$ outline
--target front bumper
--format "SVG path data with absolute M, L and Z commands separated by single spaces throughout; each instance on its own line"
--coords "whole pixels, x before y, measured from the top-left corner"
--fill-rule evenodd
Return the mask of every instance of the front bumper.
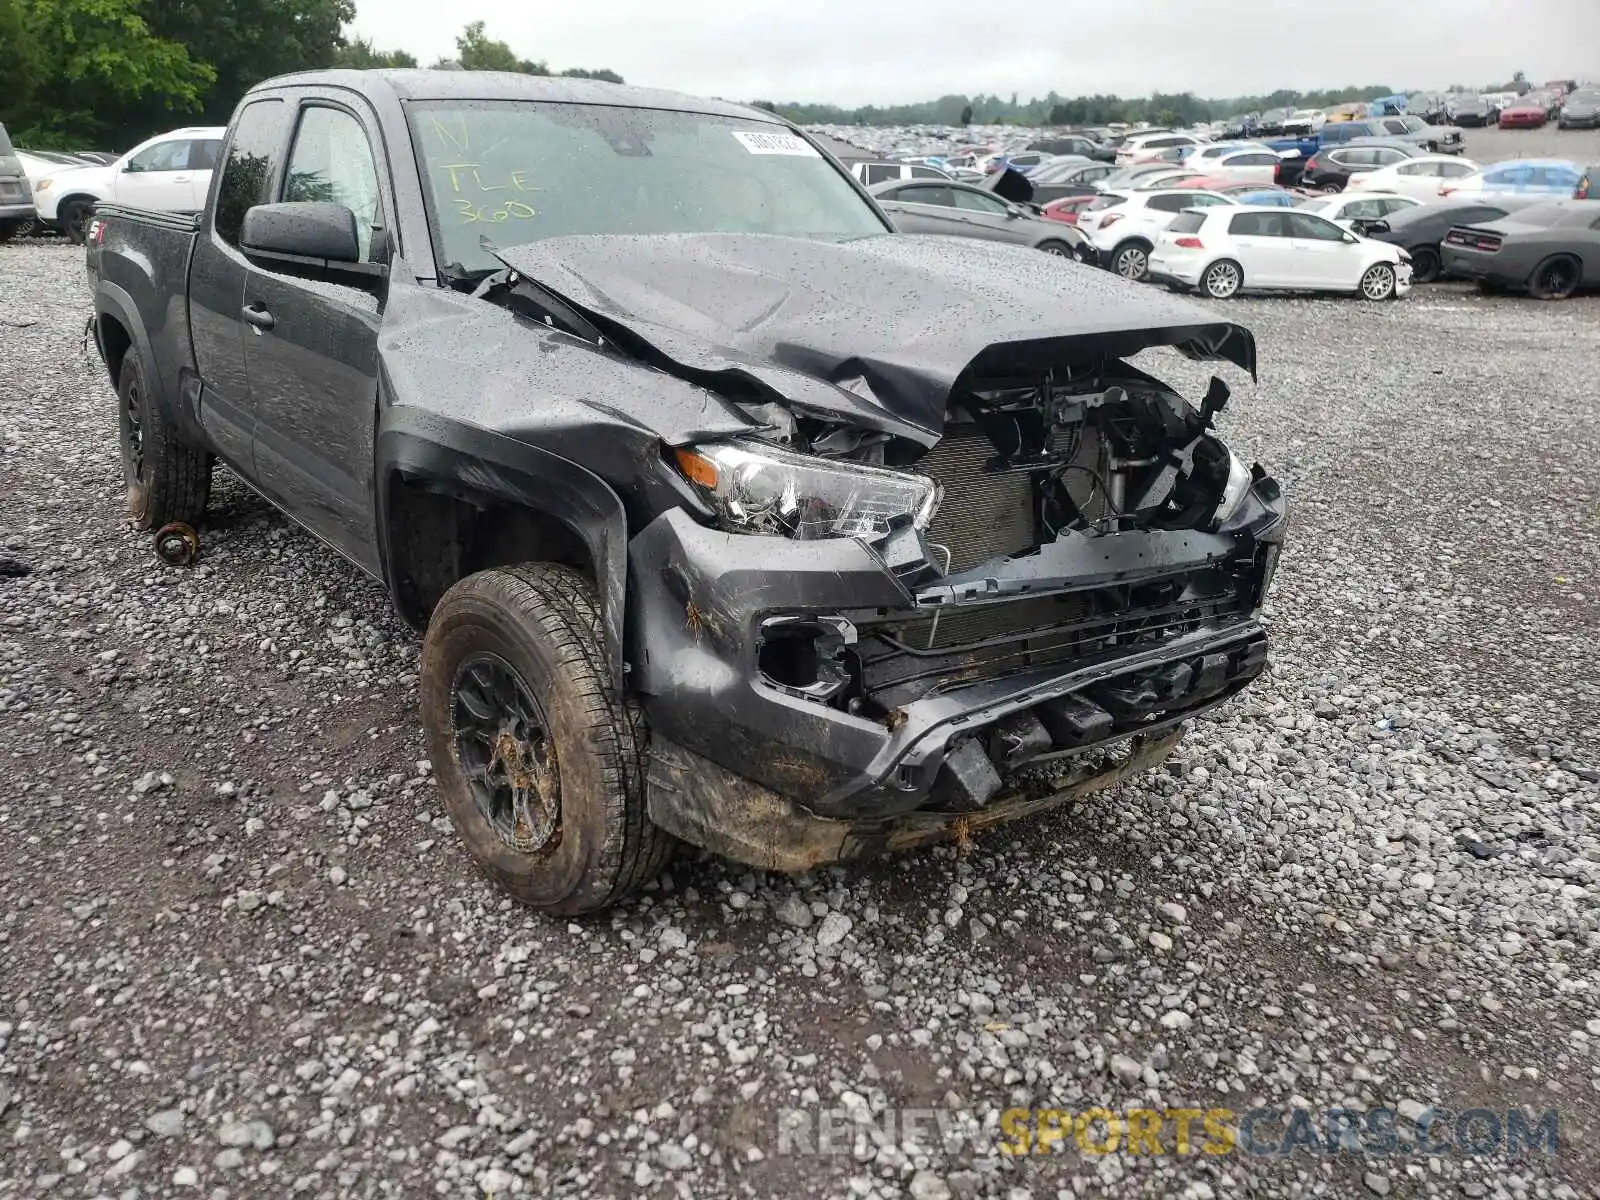
M 940 822 L 1002 802 L 1025 767 L 1069 766 L 1131 739 L 1155 737 L 1233 696 L 1265 668 L 1268 643 L 1258 615 L 1287 521 L 1277 484 L 1262 478 L 1247 501 L 1249 531 L 1146 533 L 1064 537 L 1025 557 L 1002 559 L 916 587 L 905 547 L 875 550 L 846 538 L 807 543 L 726 533 L 701 526 L 681 510 L 669 510 L 645 527 L 629 544 L 629 688 L 641 697 L 653 733 L 651 819 L 682 837 L 744 861 L 755 861 L 717 815 L 737 792 L 771 814 L 778 806 L 806 817 L 876 828 L 903 819 Z M 860 679 L 867 653 L 855 654 L 886 622 L 970 614 L 985 603 L 1161 580 L 1184 572 L 1227 569 L 1247 573 L 1236 610 L 1184 624 L 1174 621 L 1154 640 L 1126 632 L 1094 633 L 1096 652 L 1000 674 L 968 665 L 920 695 L 902 684 L 891 710 L 849 709 L 823 698 L 827 677 Z M 818 673 L 825 683 L 774 677 L 766 654 L 775 630 L 801 630 L 836 656 Z M 1136 614 L 1104 629 L 1128 631 L 1147 618 Z M 929 673 L 950 670 L 948 660 L 929 655 Z
M 1571 117 L 1565 116 L 1558 118 L 1558 128 L 1562 130 L 1583 129 L 1593 129 L 1600 128 L 1600 113 L 1591 116 L 1577 117 Z
M 19 203 L 15 204 L 0 204 L 0 220 L 21 220 L 32 219 L 36 217 L 36 209 L 32 203 Z

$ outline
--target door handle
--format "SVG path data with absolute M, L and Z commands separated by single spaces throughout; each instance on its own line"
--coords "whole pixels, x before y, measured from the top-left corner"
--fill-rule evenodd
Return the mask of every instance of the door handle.
M 255 328 L 259 332 L 273 329 L 275 325 L 275 318 L 261 303 L 252 303 L 244 307 L 241 311 L 241 316 L 244 321 Z

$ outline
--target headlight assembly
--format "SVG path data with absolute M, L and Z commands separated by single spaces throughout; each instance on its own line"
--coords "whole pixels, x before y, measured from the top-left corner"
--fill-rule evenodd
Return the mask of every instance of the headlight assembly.
M 803 540 L 844 537 L 873 540 L 902 525 L 924 530 L 937 509 L 942 490 L 931 479 L 910 473 L 792 453 L 752 441 L 735 440 L 675 449 L 676 465 L 715 512 L 718 524 L 729 531 L 782 536 Z
M 1212 517 L 1212 527 L 1219 527 L 1236 513 L 1252 486 L 1253 476 L 1249 467 L 1230 451 L 1228 477 L 1219 503 Z

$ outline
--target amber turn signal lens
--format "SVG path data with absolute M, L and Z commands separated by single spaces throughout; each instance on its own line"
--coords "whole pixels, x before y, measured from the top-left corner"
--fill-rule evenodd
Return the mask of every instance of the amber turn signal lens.
M 680 446 L 674 450 L 676 460 L 681 471 L 692 482 L 707 489 L 714 489 L 718 481 L 718 472 L 716 466 L 690 448 Z

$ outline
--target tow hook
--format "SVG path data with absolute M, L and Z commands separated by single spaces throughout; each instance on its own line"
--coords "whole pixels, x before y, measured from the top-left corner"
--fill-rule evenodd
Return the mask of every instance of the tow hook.
M 165 564 L 175 567 L 192 566 L 198 557 L 200 545 L 198 535 L 192 527 L 182 522 L 171 522 L 157 530 L 154 540 L 156 554 Z

